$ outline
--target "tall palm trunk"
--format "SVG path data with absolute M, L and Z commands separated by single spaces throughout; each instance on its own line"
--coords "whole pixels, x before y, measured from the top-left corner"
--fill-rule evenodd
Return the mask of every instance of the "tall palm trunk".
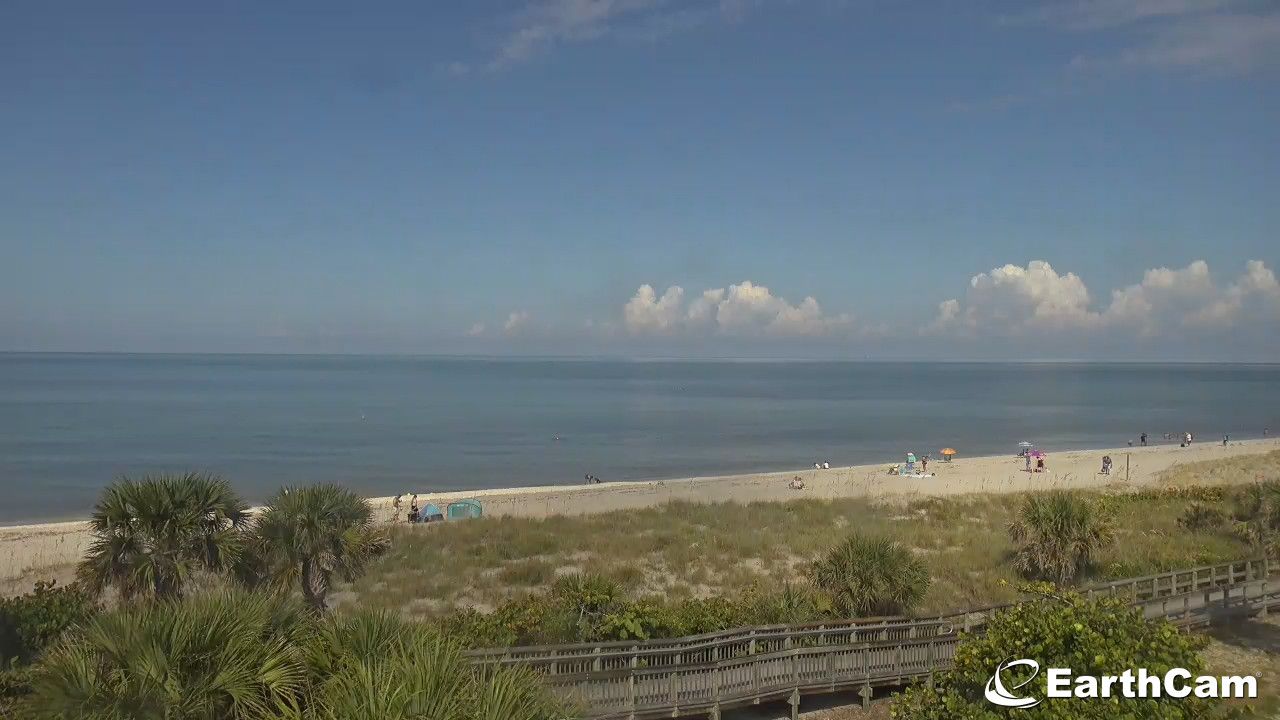
M 319 612 L 327 609 L 327 602 L 328 582 L 323 572 L 317 569 L 311 559 L 304 559 L 302 565 L 302 588 L 304 597 L 308 605 Z

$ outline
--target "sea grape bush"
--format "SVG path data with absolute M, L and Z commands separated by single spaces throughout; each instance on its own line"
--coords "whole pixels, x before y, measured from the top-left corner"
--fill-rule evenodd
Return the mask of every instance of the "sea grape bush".
M 1075 676 L 1114 674 L 1145 667 L 1149 673 L 1162 674 L 1173 668 L 1185 668 L 1195 675 L 1203 673 L 1203 662 L 1199 653 L 1208 642 L 1203 637 L 1183 633 L 1165 620 L 1145 621 L 1140 610 L 1129 607 L 1121 600 L 1107 598 L 1091 601 L 1075 594 L 1055 594 L 996 613 L 983 635 L 964 636 L 956 651 L 954 669 L 935 678 L 934 686 L 915 685 L 893 701 L 891 715 L 901 720 L 998 720 L 1005 718 L 1024 720 L 1113 720 L 1119 717 L 1134 720 L 1194 720 L 1211 716 L 1218 704 L 1216 700 L 1192 698 L 1127 699 L 1114 697 L 1104 702 L 1047 698 L 1045 667 L 1070 668 Z M 1019 658 L 1035 659 L 1043 670 L 1018 692 L 1020 696 L 1042 698 L 1040 705 L 1025 709 L 1004 709 L 987 702 L 983 694 L 987 683 L 1000 663 Z M 1011 687 L 1027 676 L 1010 670 L 1005 682 Z M 1026 589 L 1045 591 L 1045 586 Z

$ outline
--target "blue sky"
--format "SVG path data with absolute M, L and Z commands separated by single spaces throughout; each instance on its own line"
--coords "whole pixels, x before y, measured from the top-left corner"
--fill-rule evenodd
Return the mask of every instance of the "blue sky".
M 1280 201 L 1280 5 L 1246 0 L 1087 0 L 1056 3 L 625 0 L 434 3 L 53 3 L 16 0 L 0 8 L 0 350 L 427 353 L 712 356 L 1123 358 L 1273 360 L 1280 356 Z

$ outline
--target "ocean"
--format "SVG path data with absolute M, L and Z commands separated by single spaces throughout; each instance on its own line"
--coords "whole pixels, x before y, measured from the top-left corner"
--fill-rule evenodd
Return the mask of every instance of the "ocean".
M 907 451 L 935 453 L 947 445 L 968 456 L 1016 452 L 1017 442 L 1030 439 L 1048 451 L 1123 445 L 1145 431 L 1157 443 L 1163 434 L 1190 430 L 1205 442 L 1261 436 L 1264 427 L 1280 427 L 1280 365 L 1178 364 L 647 361 L 341 356 L 37 354 L 0 354 L 0 523 L 84 517 L 102 488 L 117 476 L 192 470 L 213 471 L 231 480 L 250 501 L 261 501 L 281 485 L 335 481 L 370 495 L 517 486 L 581 483 L 586 473 L 608 480 L 651 479 L 804 468 L 820 460 L 842 465 L 892 461 Z

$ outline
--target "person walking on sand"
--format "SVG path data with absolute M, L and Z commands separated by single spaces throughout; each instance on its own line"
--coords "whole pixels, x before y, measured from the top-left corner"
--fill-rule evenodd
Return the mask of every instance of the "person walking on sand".
M 1026 466 L 1025 468 L 1027 472 L 1031 472 L 1032 468 L 1031 469 L 1032 459 L 1029 451 L 1025 456 Z
M 1111 466 L 1112 466 L 1112 458 L 1108 455 L 1102 458 L 1102 463 L 1101 474 L 1110 475 Z
M 927 465 L 929 458 L 928 454 L 921 457 L 921 473 L 927 473 Z
M 1229 435 L 1224 434 L 1222 443 L 1223 447 L 1227 447 L 1229 438 Z
M 1147 445 L 1147 440 L 1148 436 L 1146 432 L 1142 432 L 1140 436 L 1140 443 L 1143 447 Z

